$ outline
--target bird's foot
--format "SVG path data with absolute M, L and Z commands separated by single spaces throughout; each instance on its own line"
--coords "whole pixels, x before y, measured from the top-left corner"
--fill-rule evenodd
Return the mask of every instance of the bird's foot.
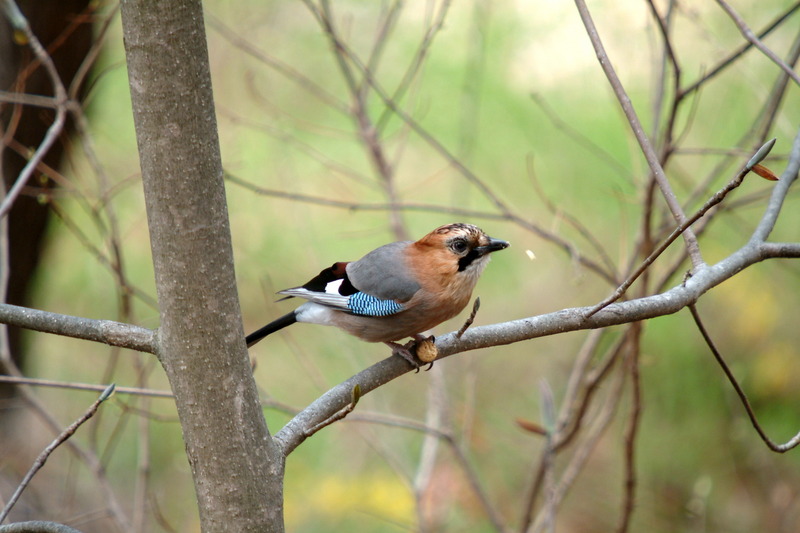
M 388 342 L 384 343 L 392 348 L 393 355 L 399 355 L 413 366 L 418 373 L 421 367 L 428 363 L 426 370 L 430 370 L 437 355 L 437 351 L 434 343 L 436 338 L 433 336 L 426 337 L 422 335 L 416 334 L 412 340 L 403 345 L 393 342 Z
M 415 341 L 410 341 L 404 345 L 394 342 L 389 341 L 384 343 L 392 349 L 392 354 L 400 356 L 404 359 L 416 369 L 416 372 L 419 372 L 420 367 L 425 364 L 417 358 L 412 348 L 414 348 Z

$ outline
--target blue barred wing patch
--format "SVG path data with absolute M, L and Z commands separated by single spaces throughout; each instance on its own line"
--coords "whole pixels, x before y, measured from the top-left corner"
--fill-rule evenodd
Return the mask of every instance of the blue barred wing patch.
M 358 292 L 349 296 L 348 308 L 353 313 L 358 315 L 380 317 L 393 315 L 403 310 L 404 306 L 392 300 L 383 300 L 362 292 Z

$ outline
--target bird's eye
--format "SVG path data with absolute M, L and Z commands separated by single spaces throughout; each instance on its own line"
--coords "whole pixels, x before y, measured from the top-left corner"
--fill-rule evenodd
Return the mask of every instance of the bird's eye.
M 456 254 L 461 254 L 467 251 L 468 247 L 468 243 L 463 239 L 454 239 L 451 244 L 451 248 Z

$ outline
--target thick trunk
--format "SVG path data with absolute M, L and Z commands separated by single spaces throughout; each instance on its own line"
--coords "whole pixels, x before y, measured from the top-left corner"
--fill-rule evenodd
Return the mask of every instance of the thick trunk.
M 160 310 L 159 355 L 174 392 L 197 495 L 203 531 L 283 531 L 282 502 L 283 460 L 266 427 L 246 352 L 237 293 L 201 2 L 197 0 L 160 1 L 126 0 L 122 2 L 123 29 Z

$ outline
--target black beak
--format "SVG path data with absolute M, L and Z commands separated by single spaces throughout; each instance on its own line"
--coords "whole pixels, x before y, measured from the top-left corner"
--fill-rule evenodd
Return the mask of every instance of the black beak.
M 480 255 L 484 255 L 507 248 L 511 245 L 509 242 L 497 239 L 489 238 L 489 244 L 475 248 L 475 249 Z

